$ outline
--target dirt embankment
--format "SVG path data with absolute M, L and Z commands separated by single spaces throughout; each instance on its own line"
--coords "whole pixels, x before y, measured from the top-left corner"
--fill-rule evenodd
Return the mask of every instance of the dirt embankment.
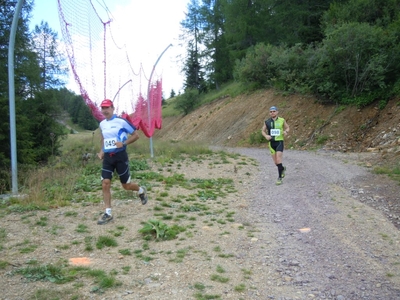
M 269 106 L 276 105 L 280 110 L 280 116 L 284 117 L 291 126 L 290 136 L 286 139 L 286 147 L 301 150 L 321 147 L 326 150 L 335 150 L 343 152 L 374 152 L 376 159 L 370 163 L 389 163 L 398 161 L 400 154 L 400 101 L 396 99 L 390 101 L 384 109 L 379 109 L 377 103 L 362 109 L 354 107 L 340 107 L 333 105 L 324 105 L 317 102 L 315 98 L 296 95 L 283 96 L 276 93 L 272 90 L 263 90 L 247 95 L 242 95 L 232 98 L 228 95 L 202 107 L 186 116 L 164 118 L 162 130 L 156 132 L 155 137 L 177 140 L 203 141 L 213 145 L 220 145 L 232 147 L 243 146 L 249 146 L 249 136 L 262 128 L 263 121 L 268 117 Z

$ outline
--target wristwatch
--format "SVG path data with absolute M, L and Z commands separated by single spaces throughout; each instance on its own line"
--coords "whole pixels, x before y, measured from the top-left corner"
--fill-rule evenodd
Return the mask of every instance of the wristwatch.
M 126 141 L 123 141 L 123 146 L 127 146 Z

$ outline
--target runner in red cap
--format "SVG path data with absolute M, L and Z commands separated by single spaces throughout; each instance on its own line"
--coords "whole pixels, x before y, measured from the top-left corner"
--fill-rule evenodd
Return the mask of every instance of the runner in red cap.
M 111 181 L 114 171 L 116 170 L 123 188 L 127 190 L 137 191 L 143 205 L 147 203 L 147 195 L 145 187 L 140 187 L 138 184 L 131 182 L 128 155 L 126 151 L 126 146 L 139 139 L 135 126 L 125 119 L 118 117 L 114 114 L 114 110 L 113 101 L 106 99 L 101 102 L 101 111 L 105 118 L 100 124 L 100 129 L 102 134 L 101 143 L 101 149 L 97 156 L 103 160 L 102 172 L 101 172 L 103 199 L 105 206 L 105 212 L 98 221 L 99 225 L 105 224 L 113 219 L 111 207 Z

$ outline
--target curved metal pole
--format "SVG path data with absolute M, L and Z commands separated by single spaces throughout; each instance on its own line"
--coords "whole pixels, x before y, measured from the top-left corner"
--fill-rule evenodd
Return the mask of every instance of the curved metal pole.
M 9 41 L 8 58 L 8 64 L 9 98 L 10 127 L 11 160 L 12 178 L 12 194 L 18 194 L 18 175 L 17 162 L 16 129 L 15 106 L 15 101 L 14 68 L 14 52 L 16 32 L 17 29 L 19 16 L 22 9 L 23 0 L 18 0 L 15 10 L 12 23 Z
M 124 84 L 120 87 L 115 95 L 112 100 L 114 103 L 114 101 L 116 97 L 125 85 L 132 81 L 132 79 L 129 80 Z
M 153 67 L 149 80 L 147 93 L 148 109 L 148 123 L 150 127 L 151 118 L 150 101 L 150 87 L 153 74 L 156 66 L 163 55 L 167 50 L 170 47 L 174 45 L 170 44 L 165 49 L 160 55 L 157 60 Z M 151 158 L 155 157 L 154 156 L 153 151 L 153 146 L 152 137 L 150 137 L 150 148 Z

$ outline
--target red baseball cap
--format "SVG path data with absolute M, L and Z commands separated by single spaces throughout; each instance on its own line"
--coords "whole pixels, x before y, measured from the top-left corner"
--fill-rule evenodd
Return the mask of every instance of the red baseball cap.
M 111 100 L 107 99 L 106 99 L 102 101 L 100 105 L 102 107 L 113 107 L 113 102 Z

